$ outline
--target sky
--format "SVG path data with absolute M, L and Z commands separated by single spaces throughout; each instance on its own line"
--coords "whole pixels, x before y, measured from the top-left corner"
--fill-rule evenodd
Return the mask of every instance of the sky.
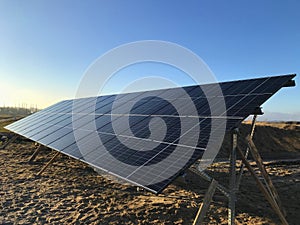
M 279 0 L 225 1 L 209 0 L 205 1 L 151 0 L 110 0 L 100 1 L 32 0 L 0 0 L 0 105 L 13 106 L 25 103 L 43 108 L 62 100 L 74 98 L 82 77 L 95 60 L 112 49 L 127 43 L 145 40 L 159 40 L 175 43 L 189 49 L 200 57 L 215 75 L 217 81 L 225 81 L 296 73 L 296 87 L 282 89 L 263 105 L 264 120 L 300 120 L 300 16 L 299 12 L 300 2 L 296 0 Z M 193 84 L 193 81 L 181 75 L 177 69 L 149 64 L 144 66 L 138 65 L 134 69 L 127 68 L 115 76 L 107 85 L 105 89 L 106 93 L 118 93 L 122 88 L 141 76 L 155 76 L 163 74 L 168 79 L 182 86 Z M 138 90 L 173 86 L 169 83 L 149 82 L 149 86 L 139 86 Z

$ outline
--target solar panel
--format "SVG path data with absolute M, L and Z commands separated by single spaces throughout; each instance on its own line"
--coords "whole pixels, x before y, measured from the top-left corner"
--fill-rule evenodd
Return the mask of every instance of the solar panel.
M 222 125 L 228 131 L 235 128 L 283 86 L 293 79 L 296 75 L 285 75 L 253 79 L 209 84 L 141 92 L 93 97 L 62 101 L 56 104 L 9 125 L 5 128 L 18 134 L 77 159 L 118 177 L 156 193 L 160 192 L 177 177 L 180 173 L 198 160 L 207 149 L 209 141 L 218 142 L 218 138 L 222 137 Z M 212 115 L 211 107 L 220 108 L 217 114 Z M 225 108 L 217 107 L 225 100 Z M 219 126 L 212 126 L 212 120 Z M 194 104 L 186 104 L 190 100 Z M 221 92 L 217 92 L 220 87 Z

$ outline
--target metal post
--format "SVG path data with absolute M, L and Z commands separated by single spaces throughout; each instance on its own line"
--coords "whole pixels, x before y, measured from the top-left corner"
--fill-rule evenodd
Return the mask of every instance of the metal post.
M 239 172 L 237 176 L 236 185 L 236 189 L 239 190 L 239 185 L 240 187 L 241 179 L 243 174 L 244 166 L 246 166 L 242 163 L 239 169 Z M 253 137 L 256 124 L 257 115 L 255 114 L 253 117 L 251 126 L 251 130 L 250 134 L 251 140 Z M 248 145 L 245 153 L 245 157 L 247 160 L 249 153 L 249 147 Z
M 237 141 L 237 137 L 238 129 L 236 129 L 232 131 L 232 145 L 230 157 L 230 179 L 229 186 L 230 188 L 229 193 L 230 193 L 228 209 L 228 224 L 230 225 L 234 225 L 235 223 L 235 212 L 236 192 L 236 157 Z

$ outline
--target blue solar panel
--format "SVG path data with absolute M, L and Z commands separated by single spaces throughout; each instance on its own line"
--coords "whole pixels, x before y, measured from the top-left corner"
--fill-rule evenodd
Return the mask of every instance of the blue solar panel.
M 16 133 L 75 158 L 132 183 L 143 187 L 156 193 L 160 192 L 182 172 L 200 158 L 207 149 L 209 142 L 219 142 L 223 132 L 221 128 L 225 127 L 227 131 L 236 127 L 259 107 L 269 98 L 294 77 L 295 75 L 280 76 L 252 79 L 168 89 L 76 99 L 63 101 L 5 127 Z M 225 108 L 219 107 L 224 102 Z M 215 113 L 212 108 L 219 109 Z

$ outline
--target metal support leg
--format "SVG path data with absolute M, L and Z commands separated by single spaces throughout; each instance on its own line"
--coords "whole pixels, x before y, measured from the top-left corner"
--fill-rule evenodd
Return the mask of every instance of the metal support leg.
M 283 214 L 280 207 L 276 201 L 270 193 L 256 174 L 254 170 L 251 166 L 250 164 L 244 156 L 242 151 L 238 148 L 237 148 L 241 156 L 241 158 L 243 162 L 255 180 L 257 184 L 258 187 L 264 195 L 268 201 L 275 212 L 276 212 L 280 219 L 283 225 L 288 225 L 288 223 Z
M 235 223 L 235 212 L 236 192 L 236 159 L 237 139 L 237 134 L 238 130 L 236 128 L 232 133 L 232 145 L 230 157 L 230 180 L 229 184 L 230 190 L 229 189 L 230 195 L 229 199 L 228 212 L 228 224 L 230 225 L 234 225 Z
M 242 163 L 239 169 L 239 171 L 236 182 L 236 189 L 239 190 L 240 182 L 241 184 L 241 179 L 243 174 L 244 168 L 245 165 Z M 257 115 L 254 115 L 252 120 L 250 136 L 252 140 L 253 137 L 256 124 Z M 248 145 L 245 153 L 245 157 L 247 160 L 249 153 L 249 148 Z
M 209 208 L 210 203 L 212 199 L 212 197 L 217 187 L 218 183 L 217 181 L 213 179 L 205 195 L 203 202 L 200 207 L 194 220 L 193 225 L 198 225 L 202 224 L 202 223 L 207 212 Z
M 282 210 L 284 217 L 286 214 L 286 213 L 282 206 L 279 196 L 279 195 L 270 177 L 269 176 L 263 163 L 263 161 L 254 143 L 250 137 L 249 135 L 247 138 L 246 138 L 249 144 L 250 151 L 257 165 L 261 172 L 263 178 L 265 182 L 267 189 L 272 197 L 273 197 L 278 205 Z
M 46 169 L 55 159 L 60 153 L 61 152 L 56 152 L 56 153 L 50 160 L 37 174 L 38 176 L 42 174 L 44 171 L 45 169 L 46 171 Z
M 35 159 L 42 147 L 42 145 L 39 145 L 38 147 L 32 155 L 29 160 L 29 162 L 31 162 L 35 160 Z

